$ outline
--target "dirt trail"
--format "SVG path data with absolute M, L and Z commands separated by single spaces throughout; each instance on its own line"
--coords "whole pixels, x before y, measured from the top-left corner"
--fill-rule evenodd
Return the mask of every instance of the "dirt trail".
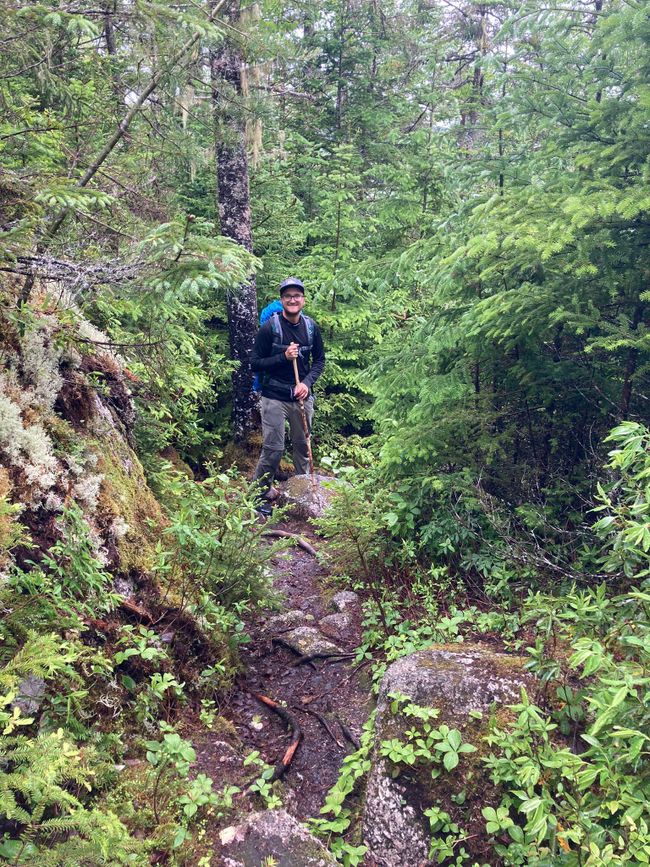
M 237 750 L 244 755 L 256 749 L 270 765 L 276 765 L 291 740 L 285 724 L 254 697 L 253 693 L 260 693 L 286 706 L 299 722 L 304 736 L 284 780 L 283 807 L 299 820 L 318 815 L 327 791 L 336 781 L 342 759 L 355 748 L 345 737 L 337 718 L 358 738 L 372 708 L 368 673 L 353 660 L 316 660 L 311 664 L 296 665 L 300 656 L 277 642 L 289 636 L 289 629 L 273 626 L 272 620 L 281 614 L 298 609 L 308 618 L 306 626 L 317 627 L 321 619 L 335 610 L 326 604 L 336 588 L 327 588 L 327 573 L 314 556 L 295 546 L 273 559 L 274 587 L 285 599 L 281 610 L 258 614 L 246 624 L 251 641 L 242 648 L 241 656 L 245 669 L 237 682 L 224 715 L 232 721 L 242 746 Z M 345 609 L 350 615 L 350 625 L 336 636 L 329 626 L 322 626 L 323 639 L 335 642 L 343 651 L 354 651 L 361 639 L 359 605 Z M 195 742 L 198 770 L 215 777 L 222 776 L 215 765 L 225 762 L 212 736 Z M 277 528 L 300 534 L 317 549 L 324 544 L 307 524 L 290 521 Z M 315 716 L 307 711 L 316 712 L 327 720 L 337 743 Z

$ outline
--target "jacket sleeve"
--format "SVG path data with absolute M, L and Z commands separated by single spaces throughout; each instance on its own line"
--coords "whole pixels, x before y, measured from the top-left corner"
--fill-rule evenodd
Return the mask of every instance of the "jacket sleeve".
M 325 366 L 325 357 L 324 346 L 319 326 L 315 326 L 314 333 L 314 337 L 312 349 L 312 364 L 309 372 L 302 380 L 311 390 L 314 384 L 321 375 Z
M 284 354 L 286 347 L 274 345 L 271 324 L 265 323 L 258 331 L 251 354 L 251 367 L 254 372 L 265 372 L 287 361 Z

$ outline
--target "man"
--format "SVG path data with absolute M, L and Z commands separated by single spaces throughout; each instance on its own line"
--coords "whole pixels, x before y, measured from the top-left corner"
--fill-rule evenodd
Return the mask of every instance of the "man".
M 275 314 L 261 327 L 257 335 L 251 358 L 252 370 L 260 374 L 262 382 L 261 410 L 263 434 L 262 452 L 252 479 L 260 480 L 263 497 L 272 500 L 274 493 L 271 486 L 283 454 L 285 439 L 285 420 L 289 421 L 295 470 L 299 474 L 309 474 L 309 457 L 300 404 L 303 400 L 308 426 L 310 431 L 313 414 L 313 385 L 323 372 L 325 361 L 323 342 L 318 326 L 302 313 L 305 302 L 304 285 L 298 278 L 290 277 L 280 284 L 281 313 Z M 300 383 L 296 386 L 293 359 L 297 359 Z

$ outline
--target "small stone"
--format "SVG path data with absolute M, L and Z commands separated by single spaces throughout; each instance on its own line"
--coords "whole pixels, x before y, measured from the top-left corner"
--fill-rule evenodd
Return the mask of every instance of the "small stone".
M 332 605 L 337 612 L 342 612 L 350 609 L 359 606 L 360 602 L 358 594 L 352 591 L 344 590 L 338 592 L 333 596 L 331 601 Z
M 29 675 L 20 684 L 18 688 L 18 695 L 12 706 L 19 708 L 23 716 L 30 716 L 37 713 L 41 705 L 45 692 L 46 684 L 44 679 L 33 675 Z
M 342 612 L 329 615 L 323 618 L 319 622 L 319 627 L 324 634 L 331 638 L 343 640 L 349 637 L 349 633 L 352 626 L 352 620 L 350 616 Z
M 238 832 L 242 826 L 231 826 L 224 829 L 220 832 L 220 840 L 223 846 L 227 846 L 239 839 L 238 836 Z
M 228 743 L 222 740 L 218 740 L 213 742 L 212 743 L 212 751 L 215 755 L 219 755 L 218 763 L 239 763 L 240 757 L 236 750 Z
M 283 641 L 298 653 L 307 656 L 318 653 L 332 654 L 341 653 L 341 648 L 325 638 L 316 627 L 304 626 L 295 629 L 283 636 Z
M 137 590 L 136 585 L 134 581 L 123 576 L 115 576 L 113 583 L 114 592 L 126 599 L 133 599 Z

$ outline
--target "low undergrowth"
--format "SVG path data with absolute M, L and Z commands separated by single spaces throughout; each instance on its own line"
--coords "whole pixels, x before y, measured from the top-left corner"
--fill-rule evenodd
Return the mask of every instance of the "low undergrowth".
M 37 550 L 20 567 L 11 555 L 18 545 L 29 547 L 29 536 L 5 491 L 0 512 L 3 522 L 0 642 L 0 859 L 11 865 L 36 864 L 53 865 L 149 864 L 153 854 L 175 864 L 210 864 L 209 857 L 201 855 L 201 830 L 207 817 L 223 815 L 232 808 L 234 789 L 228 786 L 219 791 L 205 774 L 192 778 L 189 772 L 194 748 L 174 727 L 181 708 L 194 706 L 213 725 L 215 713 L 208 714 L 236 671 L 238 645 L 246 639 L 242 618 L 248 609 L 270 599 L 268 560 L 282 545 L 261 544 L 253 494 L 232 475 L 211 475 L 200 484 L 166 467 L 159 477 L 168 519 L 156 545 L 156 562 L 150 574 L 136 577 L 141 587 L 138 603 L 128 600 L 105 565 L 80 506 L 71 499 L 57 518 L 57 539 L 44 556 Z
M 489 841 L 490 855 L 485 862 L 512 865 L 642 865 L 650 862 L 650 815 L 648 809 L 650 713 L 648 709 L 650 634 L 650 432 L 640 424 L 624 423 L 612 431 L 608 483 L 599 486 L 592 546 L 582 552 L 561 582 L 529 565 L 522 571 L 501 557 L 492 514 L 484 548 L 477 547 L 470 520 L 458 520 L 455 531 L 444 513 L 418 524 L 418 513 L 412 512 L 410 533 L 395 505 L 398 499 L 389 488 L 349 486 L 319 527 L 328 538 L 333 564 L 366 595 L 364 640 L 357 658 L 371 660 L 376 689 L 389 662 L 433 644 L 449 644 L 477 638 L 528 657 L 527 669 L 539 679 L 537 704 L 524 691 L 508 722 L 495 713 L 477 742 L 466 744 L 463 734 L 435 723 L 436 709 L 419 709 L 406 737 L 376 745 L 400 774 L 416 765 L 429 767 L 434 778 L 463 762 L 462 751 L 477 747 L 484 774 L 498 793 L 498 800 L 480 804 L 485 828 L 466 828 L 457 816 L 467 794 L 460 784 L 453 803 L 432 799 L 426 812 L 432 827 L 431 859 L 440 864 L 476 864 L 462 844 L 469 834 L 479 833 Z M 340 783 L 329 794 L 316 826 L 322 833 L 345 834 L 350 824 L 344 797 L 351 791 L 349 768 L 344 767 Z M 442 527 L 449 531 L 442 542 L 450 557 L 424 557 L 423 552 Z M 361 856 L 334 837 L 332 849 L 344 864 L 361 864 Z M 355 787 L 370 765 L 367 752 L 350 761 L 356 769 Z M 483 521 L 473 496 L 468 507 L 476 527 Z M 394 713 L 413 706 L 405 697 L 393 697 Z M 585 564 L 590 564 L 597 579 L 584 581 Z M 463 507 L 462 497 L 454 499 L 456 518 Z

